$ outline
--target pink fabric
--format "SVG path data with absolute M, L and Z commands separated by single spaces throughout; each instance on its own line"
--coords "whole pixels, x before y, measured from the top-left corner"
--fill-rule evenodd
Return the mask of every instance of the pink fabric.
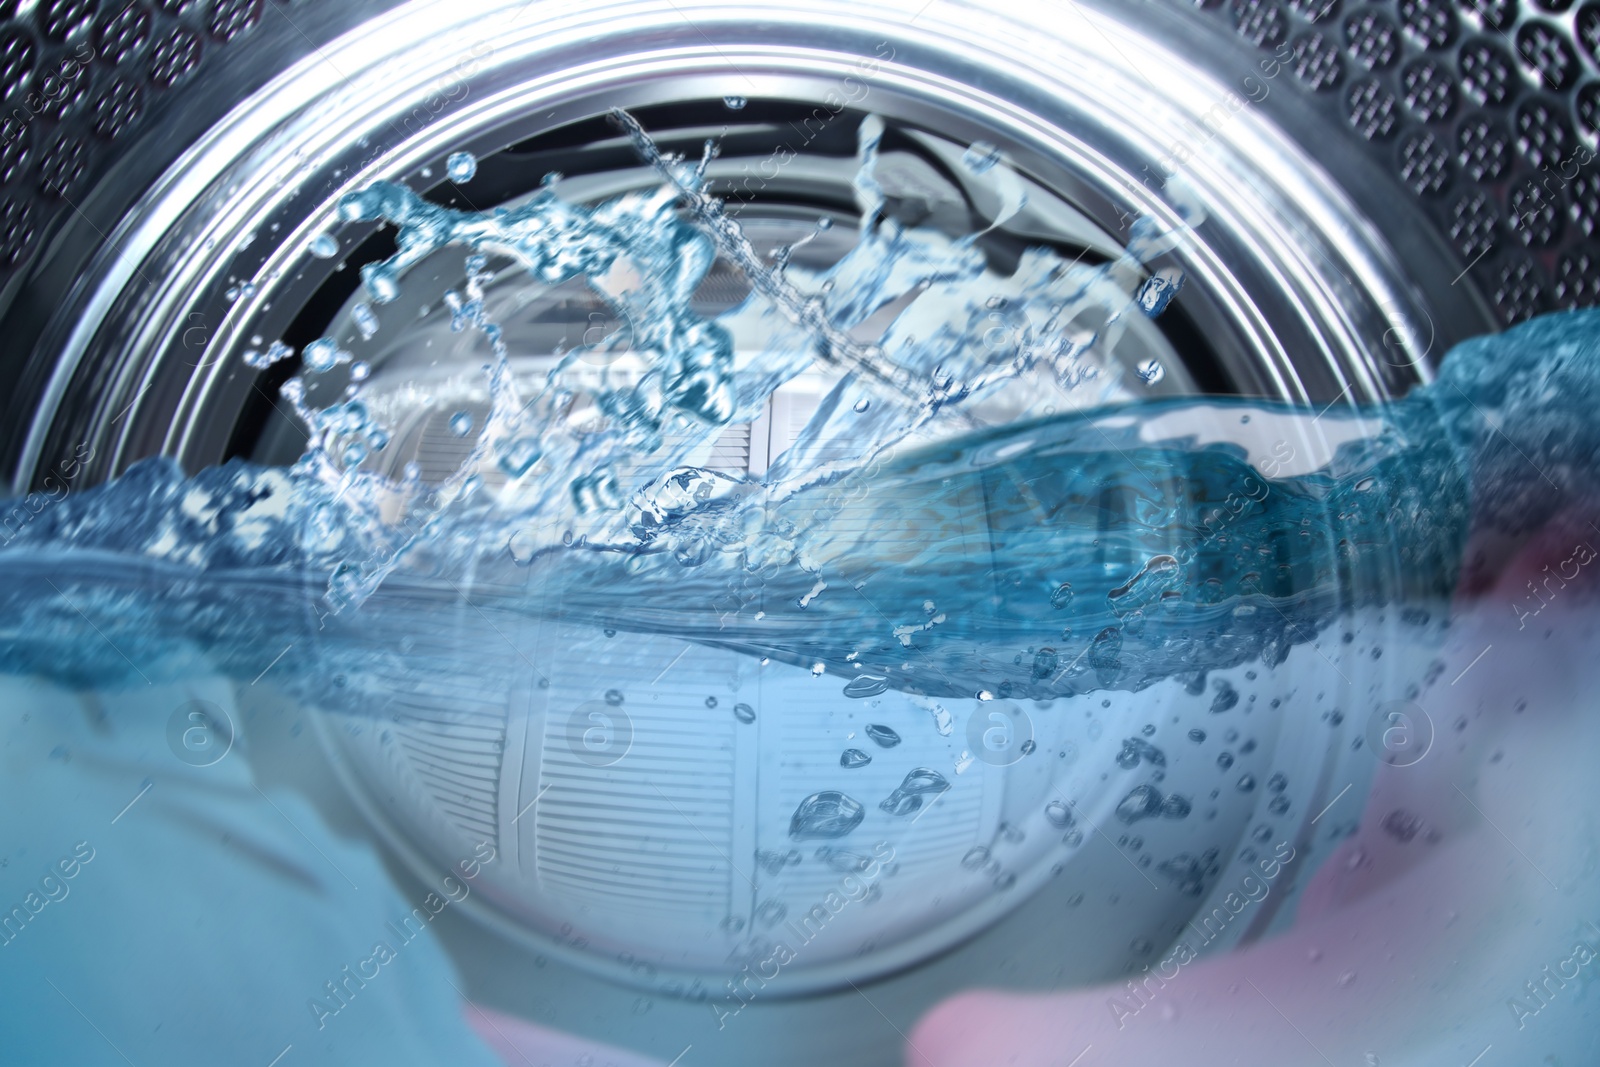
M 1460 604 L 1439 680 L 1418 697 L 1438 732 L 1428 756 L 1412 767 L 1379 767 L 1358 832 L 1308 882 L 1290 933 L 1226 956 L 1193 961 L 1139 1005 L 1121 984 L 1038 996 L 976 989 L 940 1003 L 908 1034 L 907 1067 L 1150 1067 L 1234 1065 L 1469 1063 L 1491 1046 L 1498 1063 L 1532 1063 L 1554 1047 L 1590 1047 L 1588 1005 L 1556 997 L 1542 1007 L 1526 988 L 1573 955 L 1575 938 L 1600 944 L 1600 890 L 1594 873 L 1600 841 L 1586 812 L 1595 809 L 1594 753 L 1600 750 L 1600 716 L 1593 715 L 1597 679 L 1595 592 L 1600 589 L 1600 562 L 1590 563 L 1530 620 L 1527 583 L 1569 558 L 1580 541 L 1600 547 L 1600 529 L 1570 514 L 1519 547 L 1495 580 L 1480 585 L 1472 602 Z M 1379 827 L 1383 817 L 1398 808 L 1421 818 L 1438 839 L 1402 843 Z
M 540 1067 L 663 1067 L 662 1061 L 581 1038 L 470 1003 L 463 1007 L 465 1018 L 476 1032 L 505 1063 L 514 1067 L 527 1067 L 531 1064 Z

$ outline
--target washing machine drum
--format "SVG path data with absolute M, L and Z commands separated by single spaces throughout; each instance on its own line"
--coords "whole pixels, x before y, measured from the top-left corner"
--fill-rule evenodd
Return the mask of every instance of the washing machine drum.
M 708 137 L 720 145 L 706 172 L 762 253 L 791 246 L 795 269 L 823 269 L 850 251 L 857 220 L 857 129 L 869 113 L 886 123 L 876 176 L 898 221 L 957 235 L 983 231 L 977 246 L 998 280 L 1034 245 L 1089 264 L 1116 261 L 1141 219 L 1207 218 L 1157 265 L 1187 279 L 1169 313 L 1130 325 L 1112 358 L 1166 369 L 1156 395 L 1218 394 L 1312 403 L 1379 401 L 1430 377 L 1430 362 L 1456 341 L 1542 312 L 1600 300 L 1600 183 L 1591 167 L 1600 97 L 1590 42 L 1600 37 L 1600 6 L 1421 2 L 1042 3 L 1017 12 L 938 0 L 922 7 L 844 0 L 791 7 L 686 3 L 305 3 L 253 0 L 95 4 L 44 0 L 0 7 L 0 300 L 6 392 L 0 454 L 18 492 L 40 484 L 72 456 L 83 485 L 161 453 L 195 469 L 233 457 L 288 464 L 305 441 L 276 396 L 299 362 L 245 360 L 265 344 L 337 336 L 371 368 L 364 390 L 395 429 L 390 463 L 439 481 L 466 457 L 452 421 L 484 412 L 482 334 L 452 332 L 441 294 L 462 282 L 461 258 L 424 260 L 407 276 L 399 305 L 416 327 L 373 339 L 356 311 L 359 267 L 394 253 L 390 230 L 336 221 L 338 198 L 379 178 L 402 181 L 437 202 L 477 209 L 526 201 L 554 173 L 561 196 L 593 203 L 659 183 L 608 111 L 626 107 L 666 150 L 697 154 Z M 486 845 L 502 858 L 472 899 L 486 922 L 633 981 L 684 990 L 749 962 L 796 991 L 852 981 L 919 962 L 990 924 L 1063 870 L 1127 799 L 1095 784 L 1126 744 L 1122 722 L 1152 723 L 1154 749 L 1194 727 L 1183 709 L 1124 694 L 1096 711 L 1102 734 L 1026 702 L 939 700 L 820 686 L 810 670 L 683 642 L 532 622 L 510 629 L 458 610 L 399 636 L 409 669 L 388 680 L 390 707 L 379 722 L 329 715 L 320 729 L 373 823 L 422 873 L 456 868 Z M 506 275 L 485 296 L 524 374 L 541 374 L 563 349 L 626 331 L 585 286 L 545 286 Z M 759 419 L 730 429 L 701 460 L 710 469 L 758 477 L 790 446 L 829 384 L 816 375 L 780 389 Z M 1109 974 L 1144 960 L 1198 902 L 1179 892 L 1135 916 L 1086 903 L 1073 941 Z M 1255 817 L 1253 797 L 1202 830 L 1148 829 L 1139 848 L 1188 860 L 1156 874 L 1187 890 L 1215 880 Z M 1280 724 L 1262 732 L 1260 768 L 1305 784 L 1287 821 L 1317 810 L 1330 744 Z M 1019 177 L 1025 207 L 1003 211 L 962 160 L 975 149 L 1004 155 Z M 750 294 L 742 274 L 719 262 L 694 297 L 702 315 L 729 310 Z M 445 156 L 464 149 L 478 160 L 472 182 L 452 182 Z M 307 399 L 331 404 L 347 381 L 322 376 Z M 834 830 L 861 815 L 878 827 L 846 843 Z M 488 583 L 523 581 L 513 558 Z M 834 787 L 844 749 L 850 792 Z

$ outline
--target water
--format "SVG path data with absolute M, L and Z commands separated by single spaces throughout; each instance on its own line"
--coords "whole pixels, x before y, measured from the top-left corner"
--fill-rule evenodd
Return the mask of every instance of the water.
M 1115 272 L 1182 239 L 1142 221 L 1125 262 L 1091 270 L 1031 251 L 998 298 L 972 243 L 904 230 L 885 216 L 871 173 L 881 128 L 869 119 L 861 134 L 861 244 L 812 289 L 759 262 L 689 162 L 659 160 L 663 187 L 591 208 L 565 203 L 548 187 L 519 208 L 482 214 L 450 211 L 386 183 L 346 198 L 345 219 L 387 219 L 400 229 L 399 254 L 361 269 L 373 305 L 393 299 L 410 264 L 449 245 L 464 247 L 468 283 L 447 296 L 458 328 L 483 331 L 500 355 L 486 370 L 492 401 L 466 464 L 436 485 L 374 473 L 389 434 L 357 390 L 329 408 L 309 410 L 300 377 L 283 390 L 312 435 L 306 454 L 289 470 L 233 462 L 186 477 L 167 460 L 144 461 L 115 482 L 50 504 L 10 535 L 0 558 L 7 620 L 0 632 L 0 668 L 101 685 L 178 672 L 193 653 L 248 681 L 283 647 L 276 635 L 315 634 L 285 655 L 290 677 L 364 677 L 405 625 L 403 611 L 469 594 L 480 605 L 643 633 L 666 633 L 828 672 L 851 697 L 893 689 L 922 696 L 1055 698 L 1102 689 L 1130 690 L 1256 660 L 1272 666 L 1343 613 L 1373 603 L 1440 600 L 1453 591 L 1474 499 L 1480 521 L 1516 528 L 1538 518 L 1519 510 L 1517 453 L 1531 455 L 1565 493 L 1589 484 L 1595 450 L 1596 314 L 1559 316 L 1460 347 L 1445 360 L 1437 382 L 1379 410 L 1321 414 L 1322 421 L 1361 427 L 1315 470 L 1286 476 L 1242 447 L 1151 432 L 1188 412 L 1218 418 L 1226 403 L 1149 402 L 1121 421 L 1078 410 L 986 426 L 970 416 L 984 398 L 1023 381 L 1061 404 L 1119 396 L 1113 365 L 1099 359 L 1138 302 L 1113 286 Z M 563 376 L 578 350 L 527 396 L 510 374 L 481 290 L 497 269 L 521 269 L 548 283 L 584 276 L 629 320 L 646 373 L 610 381 L 593 399 L 605 422 L 578 433 L 554 416 L 572 396 Z M 751 418 L 778 385 L 816 361 L 843 375 L 797 443 L 758 481 L 687 466 L 681 460 L 733 421 Z M 718 253 L 749 271 L 758 294 L 718 320 L 694 315 L 688 298 Z M 844 330 L 913 290 L 939 312 L 933 329 L 916 304 L 875 345 L 852 342 Z M 1001 360 L 974 336 L 1002 304 L 1016 326 Z M 327 373 L 352 358 L 330 338 L 303 349 L 304 373 Z M 1086 306 L 1114 310 L 1100 336 L 1085 343 L 1066 326 Z M 734 340 L 756 326 L 770 339 L 764 351 L 736 357 Z M 1285 442 L 1308 428 L 1309 414 L 1282 408 Z M 277 343 L 246 361 L 260 367 L 285 356 Z M 491 491 L 479 472 L 490 465 L 511 480 Z M 1211 707 L 1221 713 L 1239 698 L 1225 686 Z M 464 412 L 450 426 L 464 437 L 476 428 Z M 981 151 L 981 173 L 1005 171 Z M 359 708 L 359 683 L 340 698 Z
M 340 246 L 337 238 L 330 234 L 324 233 L 313 239 L 309 246 L 308 251 L 316 258 L 325 260 L 334 258 L 338 254 Z
M 471 180 L 476 175 L 478 162 L 475 156 L 467 152 L 459 151 L 451 154 L 447 159 L 446 164 L 447 174 L 450 180 L 458 184 L 463 184 Z

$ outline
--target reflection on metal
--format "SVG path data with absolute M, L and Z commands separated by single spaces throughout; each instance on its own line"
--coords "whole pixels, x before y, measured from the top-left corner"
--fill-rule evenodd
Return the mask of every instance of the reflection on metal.
M 636 111 L 676 149 L 691 150 L 729 126 L 722 165 L 730 185 L 787 138 L 804 149 L 759 184 L 762 201 L 836 209 L 836 143 L 864 108 L 887 116 L 919 150 L 896 170 L 904 192 L 924 191 L 917 210 L 936 225 L 954 201 L 924 170 L 952 173 L 928 134 L 958 145 L 982 139 L 1000 146 L 1028 180 L 1057 194 L 1081 222 L 1023 213 L 1007 224 L 1014 242 L 1055 234 L 1080 248 L 1115 239 L 1135 217 L 1173 218 L 1176 188 L 1142 180 L 1230 89 L 1166 45 L 1163 22 L 1126 23 L 1127 9 L 1071 4 L 1022 19 L 935 3 L 910 22 L 891 9 L 840 2 L 802 11 L 646 3 L 615 13 L 576 3 L 540 3 L 538 18 L 515 19 L 519 1 L 471 11 L 433 4 L 404 5 L 375 28 L 333 42 L 238 107 L 126 214 L 112 242 L 52 316 L 40 350 L 58 354 L 26 434 L 7 450 L 22 481 L 74 442 L 96 441 L 97 477 L 159 450 L 201 465 L 241 446 L 235 424 L 263 404 L 252 375 L 238 373 L 237 355 L 252 336 L 281 337 L 341 264 L 308 255 L 342 192 L 381 174 L 425 187 L 443 180 L 443 154 L 467 146 L 484 162 L 464 194 L 503 200 L 534 188 L 557 155 L 584 157 L 587 174 L 614 174 L 612 192 L 641 182 L 626 144 L 597 117 L 619 103 Z M 1179 305 L 1191 319 L 1183 345 L 1210 365 L 1211 382 L 1242 391 L 1299 398 L 1380 396 L 1419 373 L 1372 358 L 1396 319 L 1407 328 L 1394 336 L 1428 336 L 1424 323 L 1470 323 L 1477 312 L 1460 288 L 1423 298 L 1400 274 L 1398 255 L 1313 162 L 1253 108 L 1223 123 L 1184 167 L 1184 179 L 1211 219 L 1179 258 L 1190 279 Z M 813 138 L 792 133 L 866 62 L 865 91 Z M 734 77 L 751 103 L 735 113 L 720 103 Z M 676 121 L 669 106 L 706 101 L 713 109 Z M 462 82 L 461 57 L 473 58 L 464 93 L 438 94 L 437 86 Z M 207 340 L 199 357 L 182 339 L 199 324 Z M 240 278 L 256 280 L 252 295 L 236 296 Z M 416 121 L 419 100 L 441 101 Z

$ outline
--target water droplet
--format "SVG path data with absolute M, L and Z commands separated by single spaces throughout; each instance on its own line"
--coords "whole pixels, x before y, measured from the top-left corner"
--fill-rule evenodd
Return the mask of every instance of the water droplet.
M 451 416 L 449 423 L 450 432 L 457 437 L 464 437 L 471 432 L 474 420 L 471 414 L 466 411 L 458 411 Z
M 1157 271 L 1143 283 L 1135 296 L 1135 301 L 1143 313 L 1151 319 L 1162 315 L 1181 290 L 1186 279 L 1184 272 L 1180 268 L 1168 267 Z M 1140 376 L 1144 378 L 1144 368 L 1155 361 L 1151 360 L 1140 366 Z M 1146 378 L 1147 384 L 1153 384 L 1161 378 L 1159 372 L 1153 380 Z
M 736 703 L 733 707 L 733 712 L 737 720 L 742 723 L 747 725 L 753 723 L 756 718 L 755 710 L 749 704 L 743 703 Z
M 965 151 L 962 158 L 963 166 L 973 174 L 983 174 L 993 169 L 1003 159 L 1003 153 L 996 145 L 983 141 L 975 141 Z
M 1165 375 L 1164 367 L 1158 360 L 1149 359 L 1140 363 L 1136 370 L 1137 375 L 1142 382 L 1148 386 L 1153 386 L 1162 381 Z
M 1074 593 L 1072 586 L 1068 583 L 1061 583 L 1051 595 L 1050 600 L 1053 608 L 1057 610 L 1063 610 L 1071 603 Z
M 1162 794 L 1155 787 L 1148 785 L 1139 785 L 1129 792 L 1116 808 L 1116 816 L 1125 823 L 1132 824 L 1142 819 L 1155 816 L 1161 811 L 1163 800 Z
M 1057 828 L 1064 829 L 1071 826 L 1075 821 L 1074 817 L 1067 804 L 1059 800 L 1048 802 L 1045 808 L 1045 817 Z
M 604 697 L 605 703 L 611 706 L 621 706 L 624 702 L 624 695 L 620 690 L 614 689 L 610 689 L 605 692 Z
M 351 317 L 361 335 L 363 340 L 370 340 L 379 331 L 379 323 L 375 314 L 366 303 L 358 303 L 351 308 Z
M 861 750 L 852 748 L 844 751 L 840 757 L 840 766 L 850 770 L 868 765 L 871 761 L 871 756 Z
M 1188 739 L 1197 744 L 1205 742 L 1207 736 L 1205 731 L 1200 729 L 1192 729 L 1188 731 Z
M 263 369 L 290 357 L 294 354 L 293 349 L 280 341 L 275 341 L 263 352 L 248 350 L 244 352 L 242 357 L 245 363 L 252 368 Z
M 366 380 L 371 375 L 371 364 L 365 361 L 357 361 L 351 364 L 349 371 L 352 382 L 361 382 Z
M 338 240 L 332 234 L 322 233 L 312 240 L 308 249 L 311 255 L 318 259 L 327 260 L 331 259 L 338 255 L 340 248 Z
M 1116 627 L 1106 627 L 1097 634 L 1091 644 L 1088 658 L 1091 666 L 1099 673 L 1103 681 L 1108 683 L 1113 680 L 1120 667 L 1120 657 L 1123 641 L 1120 630 Z
M 715 709 L 718 705 L 718 699 L 714 696 L 709 696 L 705 698 L 705 706 L 709 709 Z
M 498 461 L 502 470 L 511 477 L 520 477 L 527 473 L 539 459 L 541 451 L 538 439 L 531 437 L 521 437 L 513 440 L 504 446 Z
M 323 338 L 309 343 L 302 351 L 302 356 L 305 366 L 313 372 L 324 373 L 343 363 L 349 362 L 351 358 L 349 353 L 341 349 L 331 339 Z
M 1163 802 L 1161 813 L 1164 818 L 1177 820 L 1186 818 L 1191 813 L 1192 804 L 1189 799 L 1176 794 L 1172 794 L 1167 796 Z
M 1211 703 L 1210 708 L 1211 713 L 1216 714 L 1224 713 L 1237 705 L 1239 700 L 1239 693 L 1228 681 L 1220 681 L 1217 685 L 1217 691 Z
M 846 836 L 860 824 L 865 814 L 863 805 L 839 791 L 828 790 L 812 794 L 801 802 L 791 819 L 789 834 L 795 840 L 820 839 L 836 839 Z
M 1355 971 L 1352 970 L 1341 973 L 1337 980 L 1337 984 L 1342 988 L 1347 987 L 1356 979 L 1357 975 Z
M 924 796 L 941 793 L 950 788 L 948 780 L 944 776 L 929 768 L 919 766 L 907 774 L 900 785 L 879 805 L 880 809 L 891 815 L 901 816 L 913 813 L 923 808 Z
M 1035 680 L 1043 680 L 1048 678 L 1056 672 L 1058 665 L 1058 659 L 1055 649 L 1050 647 L 1040 648 L 1035 654 L 1032 666 L 1032 675 Z
M 1246 773 L 1240 777 L 1236 784 L 1239 791 L 1244 792 L 1249 792 L 1253 791 L 1256 785 L 1256 780 L 1253 775 Z
M 726 95 L 723 99 L 723 103 L 728 109 L 737 111 L 746 107 L 748 102 L 747 98 L 741 95 Z
M 458 184 L 465 183 L 473 179 L 477 171 L 478 162 L 475 156 L 470 153 L 462 151 L 453 153 L 447 158 L 446 165 L 447 174 L 450 180 Z
M 857 698 L 866 698 L 879 695 L 889 690 L 889 683 L 886 677 L 867 674 L 862 674 L 848 682 L 844 688 L 843 692 L 846 697 Z
M 871 404 L 870 398 L 863 397 L 853 405 L 853 410 L 857 413 L 864 413 L 870 408 Z
M 1129 738 L 1124 741 L 1122 749 L 1116 759 L 1117 764 L 1125 769 L 1135 769 L 1142 760 L 1163 768 L 1166 764 L 1165 755 L 1160 749 L 1139 738 Z
M 870 724 L 864 728 L 867 736 L 882 748 L 891 748 L 901 743 L 901 737 L 896 731 L 887 726 L 879 724 Z
M 1021 754 L 1025 756 L 1032 754 L 1036 750 L 1037 746 L 1036 741 L 1031 738 L 1022 743 L 1020 750 Z

